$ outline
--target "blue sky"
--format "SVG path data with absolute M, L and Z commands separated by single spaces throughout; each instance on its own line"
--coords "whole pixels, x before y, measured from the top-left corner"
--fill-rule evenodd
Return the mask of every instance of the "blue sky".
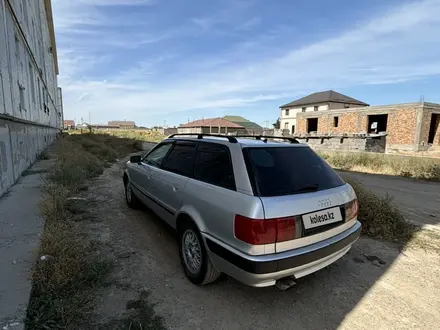
M 52 0 L 53 5 L 60 69 L 59 84 L 63 89 L 65 119 L 88 120 L 90 114 L 92 123 L 106 123 L 110 120 L 133 120 L 141 126 L 176 125 L 195 119 L 232 115 L 241 115 L 260 124 L 271 123 L 279 116 L 279 105 L 313 92 L 333 89 L 373 105 L 419 101 L 422 94 L 426 102 L 440 102 L 440 0 L 405 1 L 401 0 L 306 0 L 210 0 Z

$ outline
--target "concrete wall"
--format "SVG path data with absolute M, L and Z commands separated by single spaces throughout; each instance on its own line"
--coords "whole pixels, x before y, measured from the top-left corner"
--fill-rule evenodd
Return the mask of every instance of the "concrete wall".
M 296 138 L 300 143 L 304 143 L 315 149 L 319 150 L 323 150 L 344 151 L 373 152 L 384 153 L 386 148 L 386 136 L 372 137 L 351 137 L 333 136 L 331 137 L 322 137 Z
M 302 135 L 307 135 L 308 118 L 318 118 L 318 135 L 326 134 L 330 135 L 346 133 L 351 134 L 368 132 L 368 116 L 386 114 L 388 115 L 386 132 L 388 133 L 387 139 L 386 152 L 411 151 L 420 151 L 428 148 L 427 144 L 431 117 L 432 113 L 440 113 L 440 105 L 429 103 L 411 103 L 407 104 L 399 104 L 383 106 L 362 107 L 345 109 L 331 110 L 320 113 L 299 113 L 297 119 L 297 134 Z M 338 117 L 338 126 L 335 128 L 335 117 Z
M 0 165 L 0 195 L 17 180 L 22 172 L 35 161 L 37 155 L 53 141 L 62 126 L 62 100 L 61 91 L 57 85 L 56 58 L 50 31 L 51 24 L 48 20 L 46 6 L 51 1 L 0 0 Z

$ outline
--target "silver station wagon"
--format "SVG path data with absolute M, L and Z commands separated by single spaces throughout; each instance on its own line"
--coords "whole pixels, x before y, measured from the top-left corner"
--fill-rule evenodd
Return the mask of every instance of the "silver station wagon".
M 262 287 L 289 282 L 292 286 L 295 280 L 329 265 L 343 256 L 360 236 L 361 225 L 357 219 L 358 205 L 356 195 L 352 187 L 341 179 L 336 172 L 309 147 L 291 138 L 247 137 L 200 134 L 174 134 L 157 145 L 145 156 L 132 156 L 124 169 L 123 181 L 128 205 L 134 208 L 143 203 L 178 232 L 180 257 L 185 274 L 192 283 L 202 285 L 215 281 L 222 272 L 250 286 Z

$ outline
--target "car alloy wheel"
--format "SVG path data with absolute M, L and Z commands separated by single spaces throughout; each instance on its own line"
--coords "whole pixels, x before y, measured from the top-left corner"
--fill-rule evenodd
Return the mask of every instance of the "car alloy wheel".
M 182 236 L 182 244 L 183 256 L 186 268 L 193 274 L 197 274 L 200 272 L 202 264 L 202 251 L 201 246 L 199 240 L 197 236 L 191 229 L 187 229 Z
M 130 182 L 129 181 L 126 185 L 126 196 L 127 202 L 130 204 L 131 203 L 133 199 L 132 190 Z

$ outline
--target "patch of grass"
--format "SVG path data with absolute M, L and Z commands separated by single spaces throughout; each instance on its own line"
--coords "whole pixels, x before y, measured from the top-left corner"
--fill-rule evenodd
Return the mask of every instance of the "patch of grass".
M 166 329 L 163 318 L 155 314 L 154 309 L 154 305 L 148 302 L 149 293 L 144 290 L 140 292 L 139 298 L 127 302 L 125 315 L 120 319 L 115 319 L 100 327 L 103 330 L 123 329 L 140 330 L 159 330 Z
M 62 139 L 56 146 L 57 155 L 54 166 L 52 168 L 48 176 L 49 180 L 59 185 L 71 188 L 76 187 L 84 182 L 85 180 L 96 176 L 102 174 L 104 168 L 103 163 L 100 159 L 77 144 L 66 139 Z
M 69 221 L 57 221 L 46 226 L 42 239 L 40 250 L 40 255 L 48 255 L 54 258 L 49 261 L 39 260 L 34 268 L 32 273 L 33 285 L 30 302 L 28 308 L 26 324 L 29 329 L 64 328 L 84 318 L 91 309 L 92 299 L 91 290 L 101 283 L 112 267 L 112 263 L 106 260 L 100 260 L 91 253 L 91 247 L 83 237 L 79 225 Z
M 126 130 L 124 129 L 116 129 L 112 130 L 94 130 L 93 133 L 95 135 L 104 135 L 113 137 L 117 137 L 121 139 L 136 141 L 135 140 L 141 141 L 152 142 L 159 142 L 166 138 L 166 135 L 159 133 L 161 132 L 156 131 L 137 129 Z M 78 135 L 79 131 L 71 131 L 69 134 Z
M 49 260 L 38 260 L 32 271 L 33 286 L 27 313 L 26 324 L 29 329 L 47 329 L 51 328 L 60 329 L 71 327 L 87 319 L 87 315 L 93 308 L 93 298 L 92 289 L 101 285 L 105 285 L 105 279 L 112 267 L 112 262 L 104 259 L 99 254 L 96 248 L 82 231 L 82 225 L 75 221 L 75 217 L 68 209 L 70 196 L 78 191 L 86 180 L 101 174 L 105 166 L 112 162 L 118 157 L 134 151 L 134 140 L 125 140 L 103 135 L 84 134 L 76 136 L 63 135 L 56 143 L 54 150 L 55 157 L 54 162 L 45 180 L 44 194 L 40 203 L 40 212 L 45 220 L 45 229 L 41 239 L 41 245 L 38 252 L 38 256 L 49 255 Z
M 346 179 L 346 182 L 352 185 L 357 195 L 359 203 L 359 211 L 358 218 L 362 225 L 362 234 L 372 237 L 386 240 L 400 244 L 405 244 L 409 242 L 420 229 L 416 226 L 405 220 L 403 216 L 393 204 L 390 196 L 382 197 L 363 187 L 360 183 Z
M 340 152 L 318 151 L 318 154 L 328 162 L 334 168 L 342 170 L 372 173 L 393 175 L 418 179 L 434 181 L 440 181 L 440 161 L 439 159 L 410 156 L 403 156 L 363 152 L 359 153 L 355 152 Z

